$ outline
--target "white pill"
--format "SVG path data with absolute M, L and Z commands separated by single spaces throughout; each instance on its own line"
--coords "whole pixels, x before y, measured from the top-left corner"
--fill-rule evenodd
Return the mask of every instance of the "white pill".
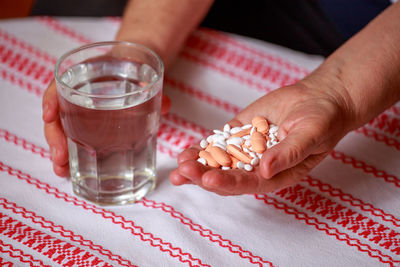
M 239 146 L 241 146 L 241 144 L 245 141 L 240 137 L 233 137 L 229 139 L 225 142 L 228 144 L 231 144 Z
M 224 170 L 229 170 L 232 169 L 228 166 L 222 166 L 221 169 Z
M 273 134 L 269 134 L 269 138 L 272 139 L 276 139 L 276 136 Z
M 219 135 L 223 134 L 223 132 L 219 130 L 216 129 L 212 131 L 214 132 L 214 133 Z
M 220 142 L 222 141 L 216 141 L 218 142 L 214 142 L 213 145 L 214 146 L 220 147 L 221 149 L 226 150 L 226 145 L 227 145 L 225 141 Z
M 269 133 L 277 133 L 278 129 L 278 127 L 274 125 L 275 126 L 270 126 Z
M 235 127 L 230 130 L 230 134 L 235 134 L 243 130 L 242 129 L 241 127 Z
M 247 153 L 249 153 L 251 151 L 245 147 L 243 147 L 243 151 Z
M 251 145 L 251 140 L 246 140 L 245 143 L 246 146 L 250 147 Z
M 259 158 L 257 157 L 253 158 L 251 161 L 251 165 L 255 166 L 259 164 Z
M 248 140 L 252 137 L 250 135 L 246 135 L 242 137 L 243 139 Z
M 257 153 L 257 156 L 260 160 L 262 158 L 263 154 L 261 153 Z
M 253 126 L 250 132 L 250 136 L 251 135 L 256 131 L 256 128 Z
M 206 159 L 200 157 L 200 158 L 197 159 L 198 162 L 204 165 L 206 165 L 207 161 L 206 163 Z
M 256 153 L 251 151 L 250 153 L 249 151 L 249 155 L 253 158 L 256 158 L 257 157 Z
M 223 130 L 225 132 L 229 132 L 231 128 L 229 124 L 225 124 Z
M 225 141 L 225 139 L 223 135 L 219 135 L 215 134 L 213 138 L 213 142 L 220 142 Z
M 248 129 L 252 127 L 252 124 L 248 124 L 246 125 L 245 125 L 241 127 L 243 130 Z
M 237 168 L 239 169 L 243 169 L 245 164 L 243 163 L 245 162 L 239 161 L 237 163 Z
M 200 147 L 204 149 L 208 146 L 209 142 L 206 141 L 208 140 L 202 139 L 200 142 Z
M 207 137 L 206 141 L 209 143 L 213 142 L 214 135 L 211 135 Z
M 245 164 L 244 167 L 245 170 L 248 171 L 252 171 L 253 170 L 253 166 L 249 164 Z
M 225 139 L 227 139 L 232 135 L 228 132 L 223 132 L 223 134 L 221 135 L 223 135 Z

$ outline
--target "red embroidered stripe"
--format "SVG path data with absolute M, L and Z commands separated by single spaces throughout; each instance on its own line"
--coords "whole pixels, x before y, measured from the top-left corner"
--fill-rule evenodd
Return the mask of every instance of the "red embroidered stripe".
M 79 266 L 83 265 L 90 266 L 104 266 L 111 267 L 112 265 L 108 264 L 91 253 L 62 240 L 56 238 L 29 226 L 0 212 L 0 234 L 20 243 L 43 255 L 56 263 L 65 266 Z
M 109 250 L 103 248 L 102 246 L 95 244 L 90 240 L 86 240 L 80 235 L 76 235 L 71 231 L 66 229 L 61 225 L 55 225 L 54 222 L 47 220 L 41 216 L 36 215 L 33 211 L 27 211 L 24 207 L 15 205 L 16 203 L 11 202 L 4 198 L 0 198 L 0 204 L 4 209 L 11 210 L 13 213 L 21 215 L 25 218 L 30 220 L 32 223 L 39 224 L 42 228 L 47 229 L 56 234 L 59 234 L 73 242 L 78 242 L 82 246 L 88 247 L 93 250 L 107 257 L 111 260 L 118 262 L 119 266 L 135 266 L 128 260 L 121 257 L 122 256 L 112 254 Z
M 327 223 L 319 221 L 316 217 L 312 217 L 282 202 L 280 202 L 274 198 L 266 195 L 261 194 L 257 194 L 253 196 L 259 200 L 263 201 L 265 204 L 274 206 L 277 209 L 283 210 L 287 215 L 293 215 L 296 219 L 300 221 L 304 221 L 307 225 L 314 226 L 317 230 L 325 232 L 327 235 L 334 236 L 337 240 L 346 242 L 349 246 L 353 246 L 357 248 L 360 252 L 364 252 L 368 254 L 371 258 L 377 258 L 380 262 L 384 263 L 388 263 L 393 267 L 395 262 L 390 256 L 384 254 L 379 250 L 371 248 L 368 244 L 362 244 L 359 239 L 352 238 L 347 234 L 339 231 L 336 227 L 330 227 Z
M 33 177 L 28 174 L 4 164 L 3 162 L 0 162 L 0 171 L 8 173 L 11 176 L 13 176 L 32 185 L 41 190 L 43 190 L 48 194 L 72 204 L 77 207 L 80 207 L 95 214 L 101 215 L 104 219 L 113 221 L 113 223 L 130 232 L 135 236 L 139 237 L 141 241 L 148 243 L 153 247 L 158 248 L 160 251 L 168 253 L 171 257 L 176 258 L 181 262 L 189 264 L 189 266 L 210 266 L 205 264 L 199 259 L 195 258 L 189 253 L 183 252 L 181 248 L 172 246 L 172 244 L 154 236 L 152 233 L 145 232 L 141 226 L 137 226 L 133 221 L 127 220 L 122 216 L 118 215 L 111 211 L 95 206 L 68 194 L 60 191 L 56 188 L 49 185 Z
M 321 195 L 299 184 L 295 185 L 295 186 L 283 189 L 276 193 L 276 195 L 282 197 L 290 202 L 316 214 L 340 226 L 341 226 L 365 239 L 373 242 L 384 249 L 388 250 L 397 255 L 400 255 L 400 233 L 369 218 L 363 215 Z
M 35 259 L 34 259 L 32 255 L 23 252 L 22 250 L 14 248 L 11 244 L 8 244 L 4 243 L 0 238 L 0 253 L 4 255 L 8 254 L 11 258 L 17 259 L 20 262 L 29 264 L 31 267 L 33 266 L 50 267 L 49 265 L 45 265 L 41 260 Z M 0 257 L 0 266 L 3 266 L 3 263 Z M 7 263 L 6 262 L 4 266 L 15 266 L 13 264 L 9 265 L 7 265 Z

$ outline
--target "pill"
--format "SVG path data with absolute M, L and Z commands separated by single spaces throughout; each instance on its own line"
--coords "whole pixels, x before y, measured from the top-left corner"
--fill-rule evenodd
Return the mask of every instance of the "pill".
M 251 135 L 251 144 L 254 151 L 258 153 L 262 153 L 265 151 L 266 147 L 266 142 L 265 138 L 263 134 L 257 131 Z
M 223 131 L 221 131 L 217 129 L 213 130 L 214 133 L 219 135 L 223 134 Z
M 254 126 L 251 128 L 250 135 L 256 131 L 256 128 Z
M 207 163 L 207 162 L 204 158 L 200 157 L 197 159 L 198 162 L 204 165 L 208 164 Z
M 268 132 L 269 128 L 269 127 L 268 123 L 266 119 L 260 116 L 257 116 L 252 119 L 252 124 L 259 132 L 264 133 Z
M 205 151 L 209 152 L 210 148 L 213 146 L 213 142 L 209 143 L 209 144 L 205 149 Z
M 219 142 L 214 143 L 212 146 L 214 147 L 218 147 L 224 150 L 226 150 L 226 144 L 225 146 Z
M 247 129 L 252 128 L 252 124 L 245 124 L 247 125 L 244 125 L 240 128 L 244 129 Z
M 250 147 L 251 145 L 251 140 L 246 140 L 244 144 L 246 145 L 244 146 Z
M 230 130 L 230 134 L 235 134 L 243 130 L 241 127 L 235 127 Z
M 259 159 L 260 158 L 256 157 L 252 159 L 250 163 L 251 165 L 255 166 L 259 164 Z
M 271 124 L 270 127 L 269 132 L 273 134 L 277 133 L 278 129 L 278 126 Z
M 252 171 L 253 170 L 253 166 L 249 164 L 245 164 L 244 167 L 245 170 L 248 171 Z
M 224 133 L 225 132 L 229 132 L 231 129 L 230 125 L 229 124 L 225 124 L 223 128 Z
M 200 147 L 204 149 L 208 146 L 209 142 L 208 144 L 207 140 L 203 139 L 200 141 Z
M 240 137 L 233 137 L 229 138 L 226 142 L 228 144 L 232 144 L 237 146 L 241 146 L 243 143 L 244 141 L 245 140 Z
M 225 141 L 225 139 L 223 135 L 216 135 L 218 134 L 214 135 L 213 140 L 215 142 L 221 141 Z
M 243 169 L 245 164 L 241 161 L 238 161 L 237 164 L 237 168 L 239 169 Z
M 262 158 L 263 154 L 261 153 L 257 153 L 257 156 L 260 160 Z
M 228 132 L 223 132 L 223 134 L 221 135 L 223 135 L 225 139 L 227 139 L 232 135 Z
M 249 128 L 247 129 L 245 129 L 240 131 L 236 133 L 231 135 L 233 137 L 242 137 L 249 134 L 251 129 Z
M 252 136 L 248 134 L 248 135 L 243 136 L 242 138 L 246 140 L 249 140 L 251 137 Z
M 251 158 L 248 154 L 244 152 L 236 146 L 232 145 L 227 145 L 227 151 L 233 156 L 237 158 L 237 159 L 246 163 L 250 163 L 251 162 Z
M 220 148 L 220 147 L 213 146 L 210 150 L 210 153 L 211 155 L 220 165 L 225 166 L 230 166 L 232 162 L 231 158 L 225 150 Z
M 207 137 L 206 141 L 209 143 L 213 142 L 213 135 L 211 135 Z
M 199 157 L 204 158 L 209 166 L 217 168 L 221 167 L 220 166 L 220 165 L 212 156 L 208 151 L 203 150 L 199 152 Z
M 232 169 L 237 169 L 237 163 L 239 160 L 234 157 L 231 157 L 232 161 L 231 166 Z
M 224 170 L 229 170 L 232 168 L 228 166 L 222 166 L 221 169 Z
M 255 152 L 249 152 L 250 157 L 254 158 L 258 157 L 257 156 Z
M 250 153 L 250 151 L 247 147 L 243 146 L 242 149 L 244 152 L 249 153 Z

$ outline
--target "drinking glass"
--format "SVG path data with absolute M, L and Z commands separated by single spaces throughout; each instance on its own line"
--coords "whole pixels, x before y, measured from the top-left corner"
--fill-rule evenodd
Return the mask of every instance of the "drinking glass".
M 156 141 L 159 124 L 161 104 L 163 76 L 164 69 L 162 61 L 153 51 L 139 44 L 113 41 L 89 44 L 70 51 L 63 55 L 56 63 L 55 74 L 61 120 L 68 142 L 70 172 L 73 190 L 78 195 L 88 200 L 101 204 L 128 204 L 140 199 L 154 188 L 156 180 Z

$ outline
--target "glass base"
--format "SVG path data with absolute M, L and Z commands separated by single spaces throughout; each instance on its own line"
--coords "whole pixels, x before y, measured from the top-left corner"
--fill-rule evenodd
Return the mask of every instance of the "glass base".
M 72 184 L 73 188 L 73 192 L 77 195 L 91 202 L 101 205 L 125 205 L 133 203 L 141 199 L 151 191 L 154 189 L 156 184 L 155 177 L 152 177 L 143 182 L 139 185 L 133 189 L 123 193 L 119 192 L 115 193 L 105 192 L 95 192 L 92 190 L 79 184 L 75 183 Z

